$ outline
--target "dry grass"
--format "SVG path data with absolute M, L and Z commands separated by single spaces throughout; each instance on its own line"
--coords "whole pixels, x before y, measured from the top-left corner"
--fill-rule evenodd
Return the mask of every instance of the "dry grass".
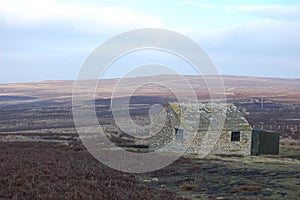
M 97 161 L 79 145 L 71 147 L 53 143 L 25 143 L 21 142 L 11 143 L 0 143 L 0 199 L 115 199 L 117 200 L 122 199 L 182 199 L 175 194 L 165 190 L 150 188 L 145 186 L 129 174 L 123 173 L 109 168 Z
M 300 150 L 300 140 L 293 139 L 289 138 L 285 138 L 280 140 L 280 145 L 287 146 L 298 146 Z
M 258 185 L 249 185 L 245 186 L 242 186 L 234 188 L 231 190 L 231 193 L 235 193 L 246 192 L 252 192 L 261 191 L 262 189 L 262 187 Z
M 207 189 L 200 186 L 201 185 L 193 184 L 189 184 L 185 183 L 187 184 L 183 184 L 179 187 L 183 190 L 186 191 L 200 191 L 205 192 L 209 191 Z

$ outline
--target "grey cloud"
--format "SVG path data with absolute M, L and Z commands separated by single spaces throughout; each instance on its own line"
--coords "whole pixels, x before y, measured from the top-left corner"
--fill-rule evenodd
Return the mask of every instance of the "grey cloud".
M 219 68 L 222 73 L 229 74 L 255 75 L 266 76 L 280 76 L 280 74 L 284 77 L 300 77 L 300 69 L 299 65 L 300 61 L 299 57 L 300 53 L 300 20 L 289 21 L 269 20 L 258 20 L 258 21 L 247 23 L 236 27 L 218 30 L 200 30 L 188 33 L 189 35 L 203 46 Z
M 267 18 L 281 19 L 292 20 L 299 19 L 300 17 L 300 6 L 295 6 L 275 5 L 234 5 L 232 6 L 224 6 L 224 9 L 228 11 L 234 11 L 234 12 L 238 11 L 246 13 L 260 17 Z

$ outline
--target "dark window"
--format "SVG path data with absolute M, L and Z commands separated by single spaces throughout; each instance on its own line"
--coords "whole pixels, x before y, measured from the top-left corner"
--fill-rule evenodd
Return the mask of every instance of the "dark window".
M 235 132 L 231 132 L 231 141 L 240 141 L 240 132 L 238 131 L 233 131 Z
M 176 140 L 181 141 L 183 140 L 183 131 L 184 130 L 175 128 L 175 130 Z

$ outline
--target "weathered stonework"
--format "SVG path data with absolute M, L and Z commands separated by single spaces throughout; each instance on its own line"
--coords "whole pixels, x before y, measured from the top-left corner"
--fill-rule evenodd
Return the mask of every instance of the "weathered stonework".
M 252 130 L 249 124 L 233 104 L 211 104 L 213 103 L 199 104 L 169 103 L 164 106 L 163 111 L 158 114 L 152 122 L 155 135 L 149 139 L 149 145 L 150 149 L 177 153 L 181 153 L 188 147 L 185 153 L 194 154 L 230 154 L 251 155 L 251 138 Z M 239 136 L 239 141 L 232 141 L 232 132 L 237 132 Z M 183 130 L 183 137 L 179 140 L 176 135 L 176 130 Z M 165 122 L 162 128 L 158 128 L 162 121 L 166 121 Z M 224 126 L 219 126 L 220 123 Z

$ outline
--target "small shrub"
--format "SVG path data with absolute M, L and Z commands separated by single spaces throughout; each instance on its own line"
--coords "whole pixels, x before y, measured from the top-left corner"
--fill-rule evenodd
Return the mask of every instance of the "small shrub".
M 181 185 L 181 188 L 186 191 L 196 190 L 198 187 L 197 185 L 191 184 L 185 184 Z
M 203 198 L 202 197 L 202 195 L 195 195 L 194 198 L 199 199 Z

